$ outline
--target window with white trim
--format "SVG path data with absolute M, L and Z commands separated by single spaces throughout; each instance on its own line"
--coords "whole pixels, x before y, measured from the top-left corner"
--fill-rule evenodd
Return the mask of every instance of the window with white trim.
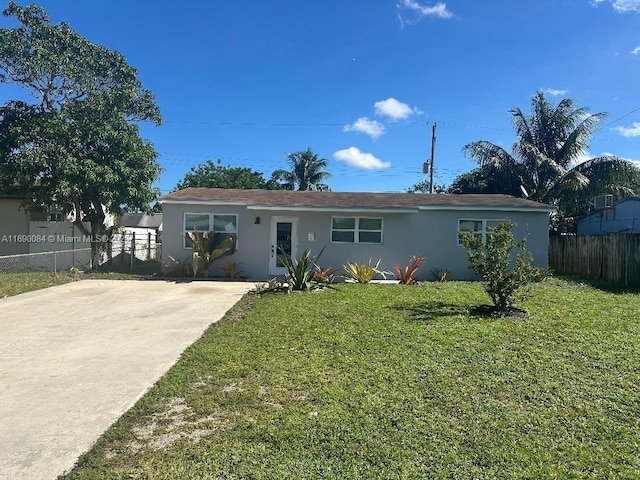
M 183 243 L 183 248 L 188 249 L 188 247 L 185 236 L 187 232 L 192 232 L 196 229 L 200 237 L 206 232 L 212 231 L 219 236 L 218 240 L 221 241 L 231 236 L 237 237 L 237 222 L 238 216 L 233 214 L 184 213 Z
M 458 219 L 458 245 L 461 245 L 460 238 L 460 234 L 464 232 L 472 232 L 485 243 L 487 235 L 491 229 L 496 227 L 505 221 L 504 219 Z
M 382 218 L 368 217 L 351 217 L 333 216 L 331 220 L 331 239 L 332 243 L 355 243 L 382 244 L 383 223 Z

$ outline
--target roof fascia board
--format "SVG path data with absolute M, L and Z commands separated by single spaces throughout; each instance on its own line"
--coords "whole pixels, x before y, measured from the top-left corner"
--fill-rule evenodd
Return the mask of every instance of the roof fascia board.
M 251 205 L 247 206 L 248 210 L 287 211 L 302 211 L 325 212 L 337 212 L 335 211 L 350 213 L 364 212 L 385 213 L 414 213 L 419 210 L 416 208 L 408 208 L 404 207 L 400 208 L 389 208 L 367 207 L 324 207 L 302 206 L 279 206 L 257 205 Z
M 247 206 L 247 202 L 233 201 L 204 200 L 190 199 L 167 199 L 158 201 L 162 204 L 177 204 L 200 205 L 221 205 L 230 206 L 228 205 L 237 206 Z
M 556 211 L 556 207 L 536 207 L 514 206 L 496 206 L 456 205 L 434 205 L 432 206 L 419 206 L 418 210 L 433 210 L 472 211 L 502 211 L 507 212 L 511 211 L 520 212 L 540 212 L 551 213 Z

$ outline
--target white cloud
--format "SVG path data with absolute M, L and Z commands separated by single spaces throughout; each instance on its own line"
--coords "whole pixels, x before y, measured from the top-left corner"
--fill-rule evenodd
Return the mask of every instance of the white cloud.
M 614 127 L 614 130 L 617 130 L 622 136 L 627 137 L 636 137 L 640 136 L 640 122 L 633 122 L 632 126 L 630 127 Z
M 397 5 L 398 17 L 402 27 L 406 25 L 414 24 L 421 20 L 423 17 L 428 16 L 444 19 L 448 19 L 453 18 L 453 13 L 447 9 L 447 5 L 443 2 L 439 2 L 431 6 L 421 4 L 416 0 L 400 0 Z
M 590 151 L 586 150 L 582 150 L 582 151 L 575 161 L 571 163 L 571 167 L 581 164 L 593 158 L 593 156 Z
M 372 120 L 366 117 L 362 117 L 357 119 L 354 123 L 344 126 L 343 130 L 346 132 L 353 131 L 364 133 L 369 136 L 373 139 L 376 139 L 385 133 L 385 127 L 379 122 L 375 120 Z
M 333 157 L 338 160 L 344 162 L 348 165 L 359 169 L 372 170 L 385 169 L 390 167 L 391 163 L 380 160 L 370 153 L 361 152 L 357 147 L 350 147 L 348 148 L 334 152 Z
M 594 5 L 597 5 L 606 1 L 610 3 L 615 10 L 622 13 L 632 11 L 640 12 L 640 0 L 593 0 L 590 2 Z
M 377 115 L 391 118 L 393 120 L 400 120 L 405 119 L 414 114 L 418 115 L 423 113 L 416 107 L 411 107 L 407 104 L 403 103 L 392 97 L 385 100 L 379 101 L 374 103 L 375 112 Z
M 630 53 L 633 55 L 637 55 L 640 54 L 640 46 L 635 47 Z
M 563 89 L 544 88 L 542 91 L 552 96 L 566 95 L 568 93 L 568 89 Z

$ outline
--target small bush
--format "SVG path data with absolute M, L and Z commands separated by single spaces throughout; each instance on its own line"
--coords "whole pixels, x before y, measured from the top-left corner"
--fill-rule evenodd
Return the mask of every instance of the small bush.
M 314 258 L 311 254 L 311 251 L 305 250 L 299 259 L 294 259 L 281 248 L 281 260 L 287 272 L 286 274 L 287 282 L 291 291 L 304 291 L 313 289 L 319 287 L 318 283 L 314 280 L 315 274 L 318 269 L 317 263 L 324 250 L 324 247 Z
M 333 283 L 337 269 L 334 267 L 330 267 L 324 268 L 316 267 L 316 270 L 314 272 L 313 280 L 321 284 L 329 284 Z
M 378 275 L 379 275 L 386 279 L 387 272 L 379 270 L 380 258 L 374 266 L 371 258 L 368 263 L 359 264 L 350 262 L 342 266 L 345 273 L 342 277 L 349 281 L 353 281 L 357 283 L 368 283 Z
M 216 260 L 224 256 L 233 254 L 236 250 L 236 240 L 235 236 L 226 236 L 212 231 L 200 233 L 195 229 L 191 232 L 187 232 L 184 236 L 189 247 L 193 249 L 191 266 L 194 278 L 198 275 L 203 276 L 208 276 L 210 268 Z
M 410 258 L 408 265 L 403 268 L 396 262 L 394 265 L 395 272 L 394 277 L 398 280 L 399 284 L 404 284 L 408 285 L 417 283 L 416 276 L 417 272 L 424 263 L 426 259 L 423 255 L 417 256 L 415 255 Z
M 190 263 L 184 261 L 178 260 L 168 255 L 169 260 L 162 262 L 162 272 L 163 276 L 168 277 L 191 277 L 193 273 Z
M 225 277 L 230 279 L 233 280 L 237 280 L 240 278 L 240 274 L 241 272 L 238 268 L 237 264 L 231 261 L 221 267 L 221 269 L 225 275 Z
M 255 285 L 255 293 L 260 294 L 274 292 L 286 292 L 289 290 L 288 285 L 280 281 L 276 278 L 273 278 L 267 281 L 269 282 L 257 283 Z
M 522 288 L 534 281 L 537 268 L 532 265 L 533 258 L 525 248 L 525 239 L 518 242 L 513 238 L 512 230 L 516 225 L 509 222 L 504 222 L 489 230 L 486 244 L 472 232 L 465 232 L 461 234 L 461 243 L 467 251 L 468 258 L 472 270 L 483 278 L 484 288 L 492 301 L 494 310 L 498 313 L 508 313 L 512 308 L 518 294 L 522 292 Z M 511 253 L 515 251 L 515 259 Z
M 437 281 L 443 283 L 449 281 L 453 278 L 453 273 L 446 269 L 436 269 L 431 271 Z

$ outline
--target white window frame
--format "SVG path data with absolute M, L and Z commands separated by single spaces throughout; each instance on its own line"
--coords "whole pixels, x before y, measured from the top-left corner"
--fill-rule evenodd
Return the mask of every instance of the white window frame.
M 488 231 L 487 222 L 494 222 L 501 223 L 507 221 L 507 219 L 485 218 L 458 218 L 458 223 L 456 235 L 457 235 L 457 245 L 462 246 L 460 239 L 460 232 L 471 232 L 475 234 L 481 234 L 483 243 L 486 243 Z M 463 221 L 478 222 L 482 222 L 481 230 L 473 231 L 466 230 L 464 231 L 460 230 L 460 223 Z
M 236 238 L 236 249 L 237 247 L 239 226 L 238 225 L 238 214 L 232 213 L 223 213 L 215 212 L 217 213 L 203 212 L 184 212 L 183 217 L 182 236 L 183 250 L 189 250 L 191 249 L 187 244 L 185 236 L 187 232 L 186 225 L 186 219 L 188 215 L 197 215 L 201 216 L 208 215 L 208 225 L 207 232 L 213 230 L 214 224 L 214 216 L 231 216 L 235 217 L 235 226 L 236 228 L 234 232 L 224 232 L 227 233 L 231 233 L 235 234 Z
M 330 236 L 331 243 L 342 244 L 357 244 L 378 245 L 382 245 L 384 242 L 384 221 L 383 217 L 362 216 L 335 215 L 331 217 Z M 380 242 L 368 242 L 360 241 L 360 219 L 380 220 L 380 230 L 361 230 L 364 232 L 380 233 Z M 354 229 L 334 229 L 334 218 L 354 218 Z M 334 231 L 343 232 L 354 232 L 354 242 L 342 241 L 333 241 L 333 235 Z

